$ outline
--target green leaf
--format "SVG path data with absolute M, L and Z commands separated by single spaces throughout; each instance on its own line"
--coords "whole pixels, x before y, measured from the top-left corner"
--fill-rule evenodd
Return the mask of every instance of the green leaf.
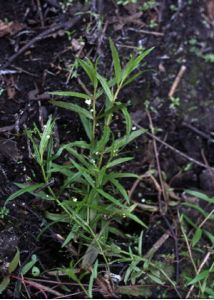
M 99 74 L 97 74 L 97 78 L 99 81 L 106 95 L 110 102 L 113 102 L 114 98 L 114 96 L 110 89 L 107 81 L 104 77 Z
M 119 158 L 114 160 L 107 164 L 107 168 L 110 168 L 123 163 L 129 161 L 133 159 L 133 157 L 126 157 L 122 158 Z
M 120 60 L 117 49 L 116 48 L 113 43 L 112 39 L 110 39 L 110 44 L 111 52 L 113 60 L 115 75 L 116 81 L 118 86 L 120 84 L 122 71 L 121 69 Z
M 160 285 L 164 285 L 165 283 L 159 278 L 151 274 L 148 274 L 148 277 L 151 278 L 152 281 Z
M 62 101 L 56 101 L 52 100 L 49 102 L 56 106 L 70 110 L 79 114 L 80 115 L 84 116 L 89 119 L 93 119 L 93 117 L 91 113 L 87 110 L 83 108 L 76 104 L 64 102 Z
M 135 74 L 131 76 L 124 82 L 123 87 L 125 87 L 125 86 L 130 84 L 131 83 L 145 72 L 146 71 L 140 71 Z
M 92 271 L 89 282 L 88 291 L 89 298 L 91 298 L 92 300 L 93 296 L 93 292 L 92 294 L 93 289 L 93 285 L 94 281 L 97 277 L 98 264 L 98 260 L 96 260 L 96 261 L 92 270 Z
M 18 249 L 17 250 L 17 251 L 11 262 L 9 264 L 8 271 L 11 275 L 12 272 L 14 272 L 18 265 L 20 261 L 20 253 Z
M 188 283 L 187 285 L 190 286 L 188 285 L 193 285 L 198 282 L 200 281 L 208 278 L 210 272 L 209 270 L 205 270 L 200 273 L 193 279 L 189 282 Z
M 33 277 L 38 277 L 40 274 L 40 270 L 37 266 L 33 266 L 32 270 L 31 271 L 31 275 L 32 273 Z
M 0 294 L 2 294 L 2 293 L 8 286 L 10 282 L 10 277 L 9 276 L 5 276 L 1 282 L 0 285 Z
M 122 107 L 122 109 L 121 109 L 125 119 L 126 127 L 126 133 L 128 136 L 131 132 L 132 128 L 132 120 L 128 111 L 126 107 Z
M 139 176 L 133 173 L 123 172 L 125 173 L 115 172 L 111 172 L 111 176 L 115 178 L 128 178 L 126 177 L 134 178 L 138 179 L 139 177 Z
M 34 196 L 38 199 L 47 200 L 54 200 L 56 199 L 52 196 L 42 191 L 37 191 L 37 188 L 35 192 L 34 191 L 30 192 L 29 193 Z M 30 185 L 26 184 L 16 183 L 16 186 L 20 187 L 18 188 L 23 188 Z M 46 186 L 44 183 L 42 187 Z
M 119 202 L 121 201 L 119 200 L 118 200 L 109 194 L 100 189 L 97 189 L 97 192 L 100 194 L 105 198 L 116 205 L 116 206 L 120 206 L 121 208 L 125 208 L 125 206 Z
M 121 107 L 125 107 L 123 106 L 125 105 L 120 102 L 114 102 L 112 106 L 112 102 L 108 107 L 105 111 L 105 112 L 98 115 L 97 120 L 99 120 L 103 118 L 104 117 L 108 117 L 109 115 L 119 111 L 121 109 L 123 108 Z
M 90 185 L 94 188 L 95 187 L 94 182 L 94 181 L 91 176 L 87 173 L 87 169 L 86 169 L 82 167 L 77 163 L 75 161 L 71 160 L 73 164 L 76 168 L 81 174 L 85 179 L 89 185 Z
M 80 119 L 86 134 L 90 141 L 92 140 L 92 125 L 91 120 L 86 117 L 85 116 L 81 114 L 80 117 Z
M 197 228 L 197 230 L 195 232 L 191 242 L 192 243 L 192 247 L 195 247 L 197 243 L 198 243 L 201 238 L 202 234 L 202 230 L 199 228 Z
M 147 130 L 142 128 L 142 129 L 137 130 L 130 133 L 130 135 L 123 137 L 119 139 L 115 140 L 111 146 L 106 148 L 105 152 L 111 152 L 113 147 L 116 151 L 117 150 L 125 146 L 146 132 Z
M 24 276 L 24 275 L 28 273 L 36 263 L 38 260 L 37 256 L 36 255 L 32 255 L 31 260 L 23 266 L 20 274 Z
M 70 216 L 66 213 L 54 213 L 46 212 L 46 214 L 45 214 L 48 219 L 55 222 L 70 223 L 71 221 Z
M 88 58 L 84 60 L 78 59 L 78 61 L 80 65 L 84 70 L 88 76 L 94 87 L 96 90 L 97 84 L 98 84 L 97 79 L 96 77 L 97 73 L 96 69 L 94 65 L 90 60 L 90 58 L 89 60 Z
M 209 298 L 213 299 L 214 297 L 214 289 L 206 287 L 205 290 L 206 293 L 212 297 Z
M 63 248 L 64 247 L 70 243 L 70 241 L 74 239 L 75 235 L 73 232 L 74 231 L 70 231 L 63 243 L 61 247 Z
M 53 130 L 54 124 L 54 122 L 53 122 L 51 117 L 49 117 L 48 121 L 44 127 L 44 132 L 43 130 L 42 136 L 40 141 L 39 150 L 41 161 L 43 160 L 43 156 L 48 144 Z
M 204 230 L 205 235 L 208 237 L 212 244 L 213 246 L 214 244 L 214 235 L 209 232 L 210 231 Z
M 121 185 L 119 181 L 115 179 L 110 177 L 110 180 L 112 183 L 116 188 L 119 192 L 124 198 L 127 202 L 128 203 L 130 203 L 130 200 L 128 195 L 126 191 L 122 185 Z
M 103 133 L 101 138 L 97 143 L 96 148 L 96 152 L 100 152 L 104 150 L 105 147 L 109 140 L 111 131 L 109 127 L 108 126 L 104 126 Z
M 86 157 L 83 155 L 82 155 L 79 153 L 72 147 L 74 145 L 70 145 L 68 144 L 65 149 L 66 149 L 68 153 L 69 153 L 79 160 L 79 163 L 80 161 L 82 165 L 88 168 L 89 167 L 89 163 L 86 161 Z
M 149 48 L 151 49 L 148 49 L 144 51 L 139 55 L 136 58 L 132 57 L 127 64 L 124 70 L 123 69 L 122 80 L 125 81 L 130 74 L 138 67 L 139 67 L 139 66 L 141 62 L 154 48 Z
M 82 93 L 78 92 L 66 91 L 57 91 L 53 92 L 49 92 L 49 94 L 58 96 L 71 97 L 79 98 L 84 99 L 86 100 L 91 99 L 91 95 L 89 95 Z
M 186 190 L 185 192 L 193 196 L 195 196 L 195 197 L 208 202 L 214 204 L 214 198 L 211 198 L 206 195 L 206 194 L 199 192 L 190 190 Z
M 8 202 L 26 193 L 30 193 L 36 190 L 37 189 L 42 188 L 40 187 L 44 186 L 44 183 L 38 183 L 36 184 L 27 186 L 21 189 L 9 196 L 6 200 L 4 205 L 6 206 Z
M 128 217 L 137 223 L 146 228 L 147 228 L 147 225 L 142 221 L 135 215 L 130 212 L 130 211 L 127 210 L 122 212 L 123 215 Z M 136 205 L 132 205 L 133 208 L 133 206 L 136 207 Z

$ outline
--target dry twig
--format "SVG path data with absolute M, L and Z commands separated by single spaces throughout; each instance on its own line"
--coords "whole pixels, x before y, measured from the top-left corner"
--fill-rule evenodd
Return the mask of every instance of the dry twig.
M 169 98 L 173 97 L 178 86 L 186 70 L 186 66 L 184 65 L 182 65 L 172 85 L 169 92 L 168 96 Z

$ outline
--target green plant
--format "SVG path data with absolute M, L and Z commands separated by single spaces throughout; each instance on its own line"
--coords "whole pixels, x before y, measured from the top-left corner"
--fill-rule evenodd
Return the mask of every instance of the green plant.
M 7 262 L 5 266 L 1 266 L 1 277 L 3 277 L 2 281 L 0 283 L 0 294 L 7 288 L 10 283 L 11 279 L 11 274 L 15 271 L 18 266 L 20 259 L 20 253 L 18 249 L 15 255 L 11 261 L 11 262 L 8 263 Z
M 214 54 L 212 53 L 208 53 L 210 54 L 204 54 L 203 57 L 205 60 L 205 61 L 209 63 L 210 61 L 210 63 L 214 63 Z
M 1 87 L 0 88 L 0 96 L 4 93 L 5 89 Z
M 194 211 L 198 212 L 198 217 L 199 223 L 186 214 L 179 215 L 179 219 L 181 227 L 181 229 L 188 251 L 186 255 L 188 260 L 190 261 L 190 266 L 188 266 L 188 271 L 191 270 L 191 272 L 183 271 L 183 279 L 188 290 L 186 298 L 190 298 L 194 290 L 196 290 L 196 298 L 213 298 L 214 294 L 213 291 L 214 285 L 212 280 L 214 271 L 214 264 L 212 258 L 214 254 L 214 237 L 213 232 L 209 229 L 210 227 L 204 225 L 209 221 L 214 219 L 214 208 L 209 212 L 205 211 L 202 207 L 196 204 L 187 202 L 183 204 L 184 207 L 188 207 Z M 214 203 L 214 197 L 209 197 L 203 193 L 189 190 L 185 192 L 194 199 L 200 199 L 201 201 L 211 205 Z M 192 230 L 191 234 L 187 234 L 186 225 L 192 226 Z M 205 251 L 203 250 L 205 243 L 207 245 Z
M 40 168 L 42 180 L 38 183 L 33 182 L 25 184 L 16 184 L 20 189 L 8 198 L 5 204 L 25 193 L 29 193 L 43 200 L 54 201 L 58 206 L 61 212 L 47 212 L 46 216 L 49 220 L 68 224 L 69 229 L 62 248 L 78 240 L 80 250 L 84 249 L 85 253 L 76 264 L 71 263 L 69 267 L 64 270 L 73 280 L 77 281 L 88 296 L 92 295 L 92 286 L 97 273 L 97 258 L 100 254 L 105 263 L 106 269 L 109 270 L 108 261 L 116 253 L 108 251 L 110 243 L 109 235 L 122 235 L 116 224 L 122 224 L 129 219 L 144 227 L 146 226 L 141 219 L 136 216 L 135 211 L 136 204 L 131 203 L 127 192 L 120 180 L 124 178 L 138 178 L 136 174 L 116 171 L 115 168 L 131 160 L 133 157 L 124 155 L 124 148 L 131 142 L 146 131 L 142 129 L 132 131 L 132 121 L 126 106 L 118 100 L 121 89 L 138 77 L 142 72 L 137 70 L 144 58 L 153 50 L 151 49 L 144 51 L 137 56 L 130 59 L 124 68 L 122 68 L 118 53 L 112 41 L 110 41 L 110 45 L 114 68 L 114 76 L 108 80 L 98 72 L 98 60 L 95 64 L 89 59 L 82 60 L 78 58 L 78 63 L 87 75 L 90 82 L 88 89 L 92 88 L 92 92 L 87 94 L 78 92 L 67 91 L 51 92 L 53 96 L 70 97 L 86 102 L 81 105 L 57 100 L 50 101 L 53 105 L 70 110 L 78 114 L 86 134 L 86 139 L 76 141 L 61 145 L 56 150 L 54 144 L 54 132 L 55 120 L 50 116 L 47 123 L 42 131 L 35 125 L 33 130 L 27 130 L 26 133 L 32 145 L 33 156 Z M 74 271 L 78 264 L 82 270 L 91 271 L 91 276 L 88 292 L 83 286 Z M 120 114 L 124 121 L 124 135 L 118 139 L 112 128 L 115 114 Z M 61 177 L 60 187 L 54 187 L 54 177 Z
M 174 96 L 170 97 L 169 101 L 170 99 L 170 103 L 171 101 L 169 108 L 170 106 L 170 109 L 176 110 L 180 105 L 180 98 L 178 97 L 172 97 Z
M 3 219 L 8 215 L 9 211 L 9 209 L 7 209 L 7 208 L 3 206 L 4 207 L 0 207 L 0 218 Z
M 146 0 L 141 8 L 142 11 L 145 11 L 153 9 L 157 6 L 157 4 L 156 0 L 147 0 L 147 2 Z
M 148 25 L 149 27 L 149 28 L 153 29 L 157 27 L 158 25 L 159 24 L 155 21 L 157 20 L 151 19 Z
M 117 4 L 119 5 L 123 5 L 123 6 L 127 5 L 131 3 L 137 3 L 138 0 L 116 0 Z

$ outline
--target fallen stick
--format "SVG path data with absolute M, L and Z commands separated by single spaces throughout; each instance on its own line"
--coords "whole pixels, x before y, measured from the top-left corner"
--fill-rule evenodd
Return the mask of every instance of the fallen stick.
M 183 157 L 189 161 L 197 165 L 206 169 L 213 169 L 212 167 L 208 166 L 205 164 L 191 157 L 179 150 L 175 148 L 169 144 L 161 140 L 161 139 L 147 131 L 147 132 L 144 133 L 146 134 L 150 137 L 156 139 L 156 140 L 167 148 L 171 150 L 179 155 Z M 137 123 L 138 122 L 133 121 L 133 123 L 136 127 L 140 128 L 144 128 Z
M 182 65 L 172 85 L 169 92 L 168 96 L 169 98 L 173 97 L 178 86 L 186 70 L 186 66 L 184 65 Z
M 52 26 L 35 37 L 21 48 L 20 49 L 17 53 L 13 54 L 5 63 L 2 67 L 4 69 L 8 67 L 14 60 L 31 47 L 37 42 L 42 40 L 48 38 L 50 34 L 52 34 L 60 30 L 66 30 L 70 29 L 78 23 L 83 16 L 84 15 L 80 15 L 76 16 L 71 20 L 57 24 L 56 24 Z

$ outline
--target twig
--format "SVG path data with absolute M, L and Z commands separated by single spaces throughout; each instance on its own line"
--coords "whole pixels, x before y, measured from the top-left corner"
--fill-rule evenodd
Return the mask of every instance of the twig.
M 44 24 L 45 26 L 44 21 L 42 10 L 41 4 L 40 0 L 36 0 L 38 9 L 39 17 L 40 17 L 41 27 L 44 28 Z
M 131 27 L 132 28 L 127 29 L 130 31 L 139 32 L 137 33 L 142 33 L 150 35 L 153 35 L 159 37 L 164 36 L 164 33 L 155 31 L 152 31 L 140 29 L 136 29 Z
M 172 85 L 169 92 L 168 96 L 169 98 L 173 97 L 174 94 L 180 82 L 180 81 L 184 74 L 186 70 L 186 66 L 184 65 L 182 65 Z
M 153 138 L 157 141 L 162 144 L 167 148 L 171 150 L 177 154 L 183 157 L 189 161 L 197 165 L 206 169 L 212 169 L 212 167 L 208 166 L 201 162 L 191 157 L 186 154 L 175 148 L 169 144 L 163 141 L 159 138 L 156 136 L 155 136 L 149 132 L 146 132 L 146 133 L 149 137 Z M 137 123 L 137 122 L 133 121 L 134 125 L 139 128 L 144 128 Z
M 27 50 L 37 42 L 47 38 L 49 35 L 54 33 L 61 29 L 66 30 L 70 29 L 71 28 L 77 24 L 83 16 L 83 14 L 76 16 L 73 19 L 63 23 L 56 24 L 52 26 L 35 37 L 21 48 L 20 49 L 17 53 L 13 54 L 3 66 L 3 68 L 7 68 L 14 60 Z
M 212 139 L 210 135 L 203 132 L 194 126 L 185 122 L 183 122 L 182 125 L 188 128 L 194 132 L 198 135 L 202 137 L 203 138 L 207 139 L 209 141 L 213 140 Z
M 2 75 L 15 74 L 19 72 L 15 70 L 11 70 L 7 69 L 9 70 L 0 70 L 0 75 Z
M 160 32 L 152 31 L 144 30 L 140 29 L 142 30 L 139 30 L 139 32 L 150 35 L 158 36 L 159 37 L 164 36 L 164 33 Z
M 166 241 L 169 237 L 170 236 L 170 232 L 169 230 L 161 236 L 158 240 L 158 241 L 155 242 L 150 250 L 145 254 L 144 258 L 149 259 L 151 259 L 154 255 L 159 249 Z
M 161 193 L 159 193 L 159 207 L 161 215 L 165 215 L 166 211 L 167 211 L 168 201 L 168 195 L 167 195 L 164 183 L 162 176 L 162 173 L 159 159 L 159 155 L 157 147 L 157 145 L 156 141 L 154 137 L 154 128 L 151 116 L 149 111 L 146 111 L 149 120 L 150 128 L 150 129 L 153 135 L 153 143 L 154 151 L 157 167 L 158 174 L 160 182 L 161 188 Z M 161 194 L 162 192 L 163 196 L 165 203 L 164 202 L 165 206 L 163 207 L 162 208 Z
M 202 228 L 207 221 L 210 217 L 213 213 L 214 215 L 214 208 L 206 217 L 200 224 L 198 227 L 198 228 Z
M 1 127 L 0 129 L 0 133 L 12 131 L 12 130 L 16 129 L 16 122 L 15 124 L 7 126 Z M 27 115 L 25 114 L 24 114 L 20 117 L 19 124 L 19 125 L 23 124 L 27 119 Z

